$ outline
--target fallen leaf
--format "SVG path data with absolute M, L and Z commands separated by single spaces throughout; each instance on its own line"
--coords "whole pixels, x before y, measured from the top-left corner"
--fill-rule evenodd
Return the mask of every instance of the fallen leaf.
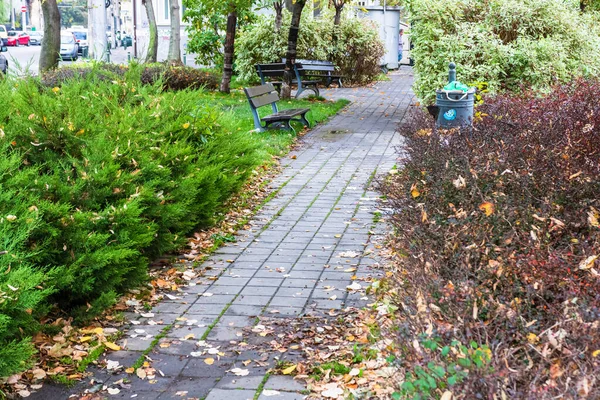
M 354 291 L 359 290 L 363 287 L 357 282 L 353 282 L 352 284 L 347 286 L 347 290 Z
M 147 375 L 146 371 L 142 368 L 138 368 L 136 371 L 136 375 L 141 379 L 143 380 L 144 379 L 148 376 Z
M 340 396 L 343 395 L 343 390 L 338 387 L 337 383 L 330 383 L 326 385 L 325 386 L 325 390 L 321 392 L 322 396 L 336 399 Z
M 108 388 L 107 392 L 112 395 L 115 395 L 120 393 L 120 389 L 116 388 Z
M 598 258 L 597 254 L 593 256 L 591 256 L 584 260 L 579 264 L 579 269 L 583 270 L 587 270 L 592 268 L 594 266 L 595 262 Z
M 413 198 L 416 198 L 420 196 L 420 193 L 416 185 L 417 184 L 413 184 L 411 188 L 411 194 Z
M 249 375 L 249 370 L 247 369 L 235 368 L 229 371 L 235 375 L 238 376 L 245 376 Z
M 27 390 L 23 389 L 23 390 L 18 391 L 19 396 L 23 397 L 26 398 L 24 397 L 29 397 L 31 393 Z
M 45 378 L 47 374 L 46 373 L 43 369 L 39 368 L 37 368 L 31 371 L 34 379 L 39 380 L 41 380 Z
M 108 348 L 112 350 L 117 351 L 121 350 L 121 348 L 120 346 L 115 344 L 116 343 L 109 342 L 105 342 L 104 345 Z
M 451 400 L 453 396 L 452 392 L 448 391 L 445 391 L 441 397 L 440 396 L 440 400 Z
M 297 365 L 293 364 L 295 365 L 293 365 L 282 370 L 282 372 L 284 375 L 288 375 L 290 374 L 296 369 Z
M 489 216 L 493 214 L 495 210 L 495 207 L 493 203 L 489 202 L 484 202 L 479 205 L 479 209 L 484 212 L 486 216 Z
M 212 358 L 207 358 L 204 360 L 205 364 L 209 365 L 213 365 L 215 360 Z

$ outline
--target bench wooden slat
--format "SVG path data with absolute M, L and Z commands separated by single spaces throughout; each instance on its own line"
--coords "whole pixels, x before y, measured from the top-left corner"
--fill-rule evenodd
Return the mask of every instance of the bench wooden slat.
M 265 94 L 260 96 L 254 97 L 251 98 L 252 104 L 253 102 L 254 107 L 258 108 L 264 106 L 264 105 L 268 105 L 278 101 L 279 97 L 276 91 L 273 91 L 273 92 Z
M 275 90 L 274 86 L 270 83 L 268 83 L 263 85 L 254 87 L 247 88 L 245 89 L 248 96 L 252 98 L 263 95 L 267 93 L 275 91 Z
M 280 120 L 283 118 L 291 118 L 304 114 L 309 111 L 311 110 L 307 109 L 290 109 L 288 110 L 283 110 L 277 113 L 266 116 L 260 119 L 264 120 L 262 121 L 267 121 Z

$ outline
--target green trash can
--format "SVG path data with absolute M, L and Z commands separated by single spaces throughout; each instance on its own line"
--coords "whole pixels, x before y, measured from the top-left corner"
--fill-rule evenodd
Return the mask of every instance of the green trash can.
M 451 128 L 471 125 L 473 118 L 475 94 L 475 88 L 471 88 L 457 81 L 456 80 L 456 67 L 454 63 L 450 63 L 449 68 L 449 84 L 442 89 L 436 91 L 436 106 L 438 110 L 436 125 L 441 128 Z

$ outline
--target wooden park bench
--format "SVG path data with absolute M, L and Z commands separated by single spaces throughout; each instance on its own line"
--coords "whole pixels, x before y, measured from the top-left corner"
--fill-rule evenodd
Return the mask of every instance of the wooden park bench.
M 268 64 L 255 64 L 256 69 L 262 84 L 271 83 L 277 90 L 279 92 L 281 87 L 285 71 L 285 63 L 272 63 Z M 295 65 L 294 69 L 295 79 L 292 80 L 292 84 L 297 85 L 297 91 L 295 97 L 298 98 L 301 93 L 306 90 L 311 90 L 318 96 L 320 95 L 318 87 L 320 80 L 314 80 L 302 78 L 297 67 Z
M 331 61 L 298 59 L 296 62 L 296 66 L 300 71 L 300 75 L 307 79 L 314 80 L 319 80 L 328 88 L 333 82 L 337 83 L 340 88 L 343 87 L 342 80 L 343 76 L 338 74 L 336 71 L 336 67 Z
M 255 128 L 262 133 L 272 125 L 293 131 L 290 121 L 298 121 L 304 124 L 305 126 L 310 127 L 310 123 L 306 118 L 306 113 L 311 109 L 289 109 L 278 111 L 277 103 L 279 96 L 273 84 L 269 83 L 263 85 L 243 89 L 248 99 L 253 115 Z M 259 108 L 270 104 L 274 113 L 261 118 L 258 113 Z

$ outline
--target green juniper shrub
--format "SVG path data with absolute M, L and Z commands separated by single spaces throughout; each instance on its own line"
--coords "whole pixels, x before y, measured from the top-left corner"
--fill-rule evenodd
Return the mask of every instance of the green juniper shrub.
M 135 71 L 134 75 L 144 84 L 151 85 L 159 81 L 163 82 L 164 90 L 179 90 L 204 88 L 210 90 L 216 90 L 220 81 L 219 75 L 213 70 L 198 69 L 186 66 L 173 66 L 163 63 L 137 65 L 133 63 L 129 66 L 101 63 L 95 63 L 89 66 L 63 67 L 44 73 L 41 80 L 42 85 L 48 87 L 60 87 L 64 82 L 76 79 L 91 77 L 103 81 L 111 81 L 123 79 L 130 69 Z
M 400 129 L 406 137 L 402 162 L 404 167 L 385 181 L 382 188 L 394 212 L 396 263 L 395 282 L 390 292 L 398 293 L 397 360 L 416 380 L 431 375 L 429 364 L 447 366 L 458 361 L 464 373 L 454 382 L 453 392 L 472 398 L 596 398 L 600 397 L 600 387 L 592 382 L 600 375 L 600 197 L 600 115 L 597 111 L 600 81 L 581 79 L 569 84 L 553 87 L 551 95 L 541 97 L 535 92 L 490 98 L 478 109 L 473 128 L 446 130 L 436 129 L 434 120 L 424 112 L 414 113 Z M 489 356 L 484 368 L 474 369 L 434 348 L 424 351 L 423 339 L 435 338 L 439 348 L 456 347 L 452 342 L 473 343 Z M 403 386 L 404 393 L 434 394 L 436 389 L 433 385 L 417 387 Z M 477 366 L 475 346 L 458 352 Z M 438 389 L 441 381 L 433 377 Z M 420 346 L 404 344 L 420 342 Z
M 286 149 L 294 138 L 289 132 L 252 133 L 252 115 L 242 93 L 223 94 L 199 90 L 164 91 L 164 78 L 142 84 L 143 66 L 132 65 L 118 73 L 102 71 L 73 76 L 48 86 L 33 78 L 3 80 L 0 85 L 6 107 L 0 107 L 0 292 L 0 378 L 25 369 L 34 350 L 28 338 L 44 327 L 37 323 L 51 311 L 74 317 L 77 323 L 85 322 L 113 304 L 120 293 L 145 281 L 150 260 L 182 247 L 193 229 L 210 225 L 225 211 L 224 205 L 259 167 Z M 319 121 L 334 113 L 347 102 L 315 104 L 310 119 Z

